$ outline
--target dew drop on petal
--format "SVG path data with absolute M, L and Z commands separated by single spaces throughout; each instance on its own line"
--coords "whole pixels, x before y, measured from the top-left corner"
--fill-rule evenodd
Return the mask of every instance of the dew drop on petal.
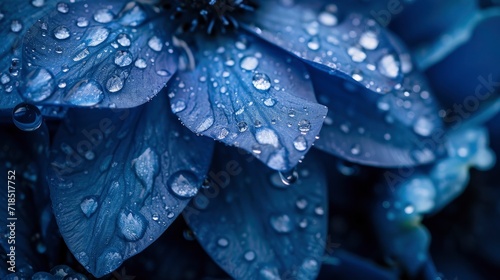
M 272 146 L 277 148 L 279 146 L 279 142 L 277 134 L 272 129 L 266 128 L 260 128 L 256 130 L 255 136 L 258 143 L 264 145 L 272 145 Z
M 185 102 L 181 100 L 176 100 L 178 101 L 172 102 L 171 107 L 171 109 L 173 113 L 177 113 L 181 112 L 186 109 L 186 104 Z
M 201 124 L 199 124 L 195 131 L 197 132 L 195 133 L 200 133 L 205 131 L 209 129 L 213 124 L 214 122 L 214 118 L 212 116 L 208 116 L 210 117 L 205 118 Z
M 227 247 L 229 245 L 229 241 L 225 238 L 220 238 L 217 240 L 217 244 L 221 247 Z
M 117 75 L 114 75 L 108 79 L 106 83 L 106 89 L 110 92 L 114 93 L 119 91 L 123 88 L 124 84 L 124 79 Z
M 295 168 L 289 171 L 283 171 L 279 172 L 279 175 L 282 183 L 287 186 L 291 185 L 297 182 L 299 177 L 299 175 L 296 169 Z
M 253 56 L 246 56 L 242 58 L 240 62 L 240 66 L 243 70 L 247 70 L 249 71 L 254 70 L 258 67 L 259 63 L 259 59 Z
M 296 137 L 293 142 L 294 148 L 298 151 L 305 151 L 307 148 L 307 142 L 306 138 L 302 135 L 300 135 Z
M 153 50 L 159 52 L 162 50 L 163 44 L 163 43 L 159 37 L 155 36 L 152 36 L 148 41 L 148 46 Z
M 112 12 L 107 9 L 99 9 L 101 10 L 97 10 L 93 17 L 96 22 L 103 23 L 107 23 L 111 22 L 114 18 L 114 16 Z
M 336 25 L 338 21 L 337 17 L 333 14 L 327 11 L 322 11 L 318 16 L 318 20 L 322 25 L 327 26 L 334 26 Z
M 254 260 L 256 256 L 255 252 L 251 251 L 247 251 L 244 255 L 245 260 L 249 261 L 249 262 Z
M 13 20 L 11 23 L 10 28 L 12 32 L 17 33 L 21 31 L 23 27 L 23 25 L 21 21 L 17 20 Z
M 120 231 L 124 238 L 128 241 L 137 241 L 143 237 L 146 230 L 147 225 L 147 221 L 143 215 L 139 212 L 127 211 L 122 211 L 119 216 L 118 221 L 118 227 Z
M 311 123 L 307 120 L 303 119 L 304 120 L 299 121 L 298 126 L 299 131 L 303 134 L 304 134 L 310 131 L 311 127 Z
M 59 26 L 55 28 L 53 32 L 55 38 L 61 40 L 62 40 L 66 39 L 70 37 L 70 33 L 68 28 L 64 26 Z
M 276 232 L 281 233 L 287 233 L 291 232 L 293 228 L 293 224 L 292 221 L 288 215 L 284 214 L 282 215 L 275 215 L 271 216 L 270 221 L 270 223 L 272 227 Z
M 257 73 L 253 76 L 252 81 L 252 83 L 255 89 L 262 91 L 266 91 L 270 89 L 271 85 L 271 83 L 270 79 L 266 74 L 262 73 Z
M 366 31 L 368 32 L 365 32 L 360 36 L 359 43 L 362 47 L 368 50 L 373 50 L 377 48 L 379 44 L 379 41 L 376 34 L 375 33 L 371 31 Z
M 140 58 L 136 60 L 134 64 L 135 66 L 136 67 L 140 69 L 145 69 L 147 66 L 147 64 L 145 60 L 141 58 Z
M 414 124 L 413 129 L 415 132 L 416 133 L 422 136 L 426 137 L 431 135 L 433 130 L 434 130 L 434 126 L 432 122 L 427 118 L 423 117 L 419 117 Z
M 198 192 L 198 180 L 194 173 L 187 171 L 178 171 L 170 176 L 168 180 L 167 184 L 172 192 L 178 196 L 182 198 L 190 198 L 195 196 Z
M 129 47 L 131 45 L 131 41 L 130 37 L 126 34 L 124 33 L 122 33 L 118 35 L 116 41 L 117 39 L 118 44 L 119 44 L 124 47 Z
M 57 4 L 57 11 L 61 13 L 65 14 L 69 12 L 69 7 L 67 3 L 61 2 Z
M 97 209 L 99 205 L 98 200 L 96 196 L 87 196 L 89 197 L 85 197 L 80 204 L 80 208 L 85 216 L 88 218 L 89 218 L 94 214 Z
M 131 64 L 133 60 L 132 55 L 127 51 L 119 51 L 115 53 L 114 63 L 117 65 L 121 67 L 123 67 L 127 66 Z
M 87 46 L 92 46 L 90 47 L 96 46 L 100 44 L 105 41 L 108 37 L 110 32 L 107 28 L 99 27 L 98 27 L 94 29 L 91 29 L 88 31 L 88 35 L 86 39 L 88 41 Z
M 69 90 L 63 100 L 67 103 L 79 106 L 92 106 L 96 105 L 101 102 L 104 98 L 103 91 L 101 86 L 96 80 L 91 79 L 87 80 L 83 80 L 77 83 Z
M 40 111 L 36 106 L 26 103 L 21 103 L 16 106 L 13 110 L 12 114 L 12 118 L 14 123 L 20 130 L 27 131 L 33 131 L 37 129 L 41 126 L 43 120 L 42 115 Z
M 361 149 L 359 145 L 357 144 L 353 144 L 355 145 L 352 145 L 350 152 L 354 155 L 359 155 L 361 153 Z
M 383 56 L 380 60 L 378 64 L 378 68 L 381 74 L 389 78 L 394 78 L 398 77 L 400 69 L 400 65 L 399 61 L 396 60 L 394 55 L 390 54 L 388 54 Z

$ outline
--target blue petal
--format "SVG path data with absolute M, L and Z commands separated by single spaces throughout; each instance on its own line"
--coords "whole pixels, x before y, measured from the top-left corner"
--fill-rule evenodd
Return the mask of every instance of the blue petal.
M 326 4 L 325 1 L 313 0 L 283 1 L 271 0 L 262 2 L 254 13 L 243 19 L 243 26 L 255 34 L 301 58 L 313 66 L 341 77 L 353 77 L 357 81 L 373 91 L 387 91 L 402 80 L 403 75 L 398 55 L 394 57 L 395 50 L 389 41 L 387 32 L 372 19 L 365 18 L 358 14 L 351 14 L 351 6 L 348 2 L 338 6 L 334 4 Z
M 164 86 L 176 70 L 176 56 L 172 47 L 170 32 L 172 28 L 165 13 L 159 8 L 144 4 L 115 0 L 103 2 L 87 1 L 65 4 L 64 9 L 59 7 L 38 21 L 27 33 L 24 39 L 23 60 L 23 76 L 22 93 L 24 98 L 42 104 L 57 104 L 76 107 L 94 106 L 99 107 L 124 108 L 134 107 L 144 103 L 156 95 Z
M 395 270 L 385 269 L 367 260 L 343 250 L 336 250 L 333 255 L 326 257 L 322 267 L 319 279 L 366 279 L 381 280 L 398 279 L 398 277 Z
M 327 219 L 327 187 L 324 172 L 313 156 L 307 159 L 299 168 L 299 180 L 293 185 L 287 186 L 282 183 L 278 172 L 270 170 L 243 151 L 229 150 L 221 147 L 218 151 L 218 159 L 212 166 L 207 187 L 195 197 L 190 205 L 184 211 L 183 215 L 200 243 L 216 262 L 233 277 L 239 279 L 314 279 L 319 270 L 326 243 Z
M 21 53 L 22 39 L 27 30 L 41 17 L 46 13 L 48 9 L 54 8 L 58 1 L 54 0 L 47 0 L 45 1 L 36 1 L 42 4 L 38 5 L 29 4 L 25 1 L 2 1 L 0 4 L 0 24 L 2 28 L 0 30 L 0 38 L 2 38 L 2 42 L 0 45 L 0 109 L 12 108 L 22 101 L 18 91 L 18 87 L 21 67 Z
M 13 265 L 7 262 L 13 253 L 14 260 L 13 264 L 17 276 L 31 277 L 33 270 L 47 269 L 50 262 L 56 261 L 55 253 L 60 249 L 61 242 L 51 209 L 47 188 L 44 181 L 45 171 L 43 167 L 46 163 L 46 149 L 48 145 L 48 136 L 45 125 L 33 132 L 23 132 L 12 126 L 1 125 L 0 130 L 1 137 L 0 142 L 1 149 L 0 154 L 0 171 L 4 175 L 5 189 L 0 194 L 0 202 L 5 205 L 5 210 L 0 212 L 0 219 L 6 224 L 0 228 L 0 253 L 7 258 L 3 258 L 0 267 L 0 278 L 4 279 L 8 273 L 13 272 L 7 269 Z M 8 227 L 11 223 L 15 223 L 13 227 Z
M 308 73 L 299 61 L 288 56 L 271 46 L 252 37 L 243 35 L 237 38 L 223 37 L 215 41 L 211 38 L 198 37 L 198 48 L 204 50 L 187 62 L 193 69 L 180 72 L 168 87 L 173 112 L 177 114 L 185 125 L 193 131 L 231 145 L 236 146 L 251 152 L 270 167 L 277 170 L 289 170 L 304 156 L 311 146 L 320 130 L 327 111 L 326 107 L 316 103 L 312 86 Z M 190 57 L 191 50 L 187 49 L 186 57 Z
M 418 165 L 428 163 L 441 156 L 444 151 L 443 146 L 445 139 L 441 120 L 438 115 L 437 104 L 425 80 L 416 72 L 410 73 L 403 83 L 387 94 L 378 94 L 347 81 L 338 81 L 321 72 L 312 72 L 313 81 L 320 102 L 328 106 L 329 112 L 320 135 L 320 139 L 315 143 L 318 148 L 352 162 L 368 165 L 391 167 L 389 166 Z
M 81 264 L 97 278 L 115 270 L 126 259 L 140 252 L 162 234 L 198 190 L 210 163 L 213 145 L 210 140 L 192 135 L 190 131 L 181 126 L 173 114 L 168 111 L 168 100 L 164 94 L 157 97 L 154 101 L 137 108 L 112 111 L 108 109 L 73 109 L 69 111 L 66 121 L 57 134 L 52 149 L 50 176 L 50 186 L 51 196 L 60 230 L 69 248 Z

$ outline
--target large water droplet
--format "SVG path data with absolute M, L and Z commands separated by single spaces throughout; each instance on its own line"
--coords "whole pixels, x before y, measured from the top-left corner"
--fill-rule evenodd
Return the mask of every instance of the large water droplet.
M 12 116 L 14 124 L 20 129 L 24 131 L 32 131 L 38 129 L 41 125 L 43 120 L 42 115 L 40 111 L 36 106 L 26 103 L 19 104 L 13 109 Z
M 93 47 L 98 45 L 105 41 L 108 37 L 110 33 L 110 31 L 106 28 L 100 27 L 95 28 L 91 29 L 88 31 L 88 35 L 86 39 L 87 43 L 87 46 Z
M 158 155 L 154 151 L 149 148 L 147 148 L 140 156 L 133 160 L 133 164 L 135 173 L 142 183 L 146 188 L 146 193 L 150 192 L 152 188 L 154 180 L 154 176 L 158 173 L 159 167 L 159 162 Z
M 270 221 L 272 227 L 276 232 L 281 233 L 287 233 L 291 232 L 293 228 L 293 224 L 292 221 L 288 215 L 284 214 L 282 215 L 275 215 L 271 216 Z
M 118 221 L 118 227 L 123 237 L 128 241 L 137 241 L 143 237 L 146 230 L 147 225 L 147 221 L 141 213 L 129 211 L 122 211 L 119 216 Z
M 294 148 L 298 151 L 305 151 L 307 148 L 307 142 L 306 138 L 302 135 L 300 135 L 296 137 L 293 142 Z
M 158 37 L 156 36 L 152 36 L 148 41 L 148 46 L 153 50 L 159 52 L 162 50 L 163 44 L 162 40 Z
M 178 196 L 183 198 L 187 198 L 194 197 L 198 192 L 198 180 L 195 174 L 189 171 L 178 171 L 170 176 L 167 183 L 172 192 Z
M 118 250 L 112 248 L 105 251 L 98 257 L 96 262 L 97 266 L 97 269 L 102 275 L 110 273 L 119 267 L 123 262 L 123 258 L 121 254 L 120 254 Z
M 253 56 L 246 56 L 242 58 L 240 62 L 240 67 L 245 70 L 252 71 L 250 70 L 254 70 L 258 67 L 259 63 L 259 59 Z
M 117 51 L 115 55 L 114 62 L 117 65 L 121 67 L 124 67 L 129 65 L 133 62 L 133 58 L 131 54 L 127 51 Z
M 117 75 L 114 75 L 108 79 L 106 83 L 106 89 L 110 92 L 116 92 L 120 91 L 123 87 L 125 82 L 123 78 Z
M 61 40 L 62 40 L 66 39 L 70 37 L 70 33 L 68 28 L 64 26 L 59 26 L 55 28 L 53 32 L 55 38 Z
M 270 89 L 271 85 L 271 83 L 270 79 L 266 74 L 262 73 L 257 73 L 253 76 L 252 81 L 252 83 L 255 89 L 262 91 L 266 91 Z
M 53 93 L 55 86 L 55 82 L 53 77 L 50 72 L 43 68 L 38 68 L 29 72 L 25 79 L 24 87 L 23 96 L 33 101 L 38 102 L 42 101 L 46 99 Z
M 279 145 L 279 140 L 277 135 L 274 130 L 273 130 L 269 128 L 260 128 L 256 130 L 255 136 L 258 143 L 264 145 L 272 145 L 272 146 L 277 148 Z
M 380 60 L 378 64 L 378 68 L 381 74 L 389 78 L 394 78 L 398 77 L 400 69 L 400 65 L 399 61 L 397 61 L 394 55 L 390 54 L 386 55 L 384 55 Z
M 85 197 L 80 204 L 80 207 L 82 211 L 87 218 L 89 218 L 94 214 L 98 207 L 99 206 L 97 197 L 95 196 L 87 196 L 89 197 Z
M 101 9 L 97 11 L 96 12 L 93 17 L 96 22 L 103 23 L 107 23 L 112 21 L 114 17 L 113 13 L 107 9 Z
M 75 84 L 68 92 L 64 98 L 64 101 L 70 104 L 81 106 L 92 106 L 96 105 L 102 101 L 104 97 L 102 87 L 96 80 L 90 79 L 88 80 L 83 80 Z

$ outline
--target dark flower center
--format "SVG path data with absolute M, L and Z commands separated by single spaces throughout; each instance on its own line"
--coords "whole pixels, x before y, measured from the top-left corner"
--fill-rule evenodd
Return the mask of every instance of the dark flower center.
M 181 21 L 181 25 L 182 31 L 195 31 L 201 29 L 211 34 L 217 31 L 221 31 L 224 32 L 230 29 L 239 27 L 235 16 L 247 11 L 253 11 L 257 6 L 250 0 L 174 0 L 172 1 L 164 1 L 166 2 L 165 6 L 170 9 L 175 9 L 174 17 Z

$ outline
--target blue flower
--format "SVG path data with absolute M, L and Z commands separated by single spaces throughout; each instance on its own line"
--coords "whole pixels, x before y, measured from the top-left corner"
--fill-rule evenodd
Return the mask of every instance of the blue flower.
M 493 168 L 496 154 L 488 146 L 488 130 L 482 125 L 499 111 L 495 63 L 471 64 L 463 75 L 471 78 L 476 69 L 488 69 L 489 73 L 451 85 L 458 59 L 451 59 L 468 48 L 491 50 L 466 39 L 478 24 L 498 19 L 495 5 L 482 3 L 482 10 L 469 0 L 461 4 L 464 19 L 476 12 L 477 20 L 467 24 L 460 20 L 445 23 L 438 20 L 453 15 L 453 4 L 443 3 L 438 14 L 416 28 L 405 23 L 406 18 L 425 19 L 421 2 L 402 1 L 240 0 L 199 0 L 77 1 L 33 0 L 28 4 L 20 1 L 0 3 L 0 34 L 5 42 L 0 48 L 0 118 L 3 130 L 8 133 L 1 158 L 8 162 L 4 173 L 18 169 L 18 180 L 29 180 L 18 189 L 22 194 L 32 193 L 26 201 L 33 201 L 40 223 L 30 227 L 25 220 L 18 223 L 30 233 L 19 235 L 21 248 L 32 246 L 29 234 L 37 232 L 39 244 L 59 246 L 58 232 L 75 259 L 96 278 L 109 274 L 154 242 L 163 249 L 164 241 L 157 240 L 181 215 L 204 250 L 229 276 L 240 279 L 315 279 L 320 271 L 346 263 L 343 269 L 356 267 L 362 275 L 384 275 L 388 278 L 437 274 L 429 254 L 430 235 L 421 222 L 423 216 L 438 212 L 464 191 L 469 179 L 469 167 L 485 170 Z M 341 251 L 328 233 L 333 222 L 327 216 L 346 202 L 327 197 L 327 192 L 340 192 L 361 182 L 370 186 L 366 219 L 378 224 L 369 238 L 381 246 L 376 258 L 392 259 L 393 269 L 372 265 L 355 254 L 364 255 L 346 241 Z M 21 254 L 18 275 L 29 277 L 36 271 L 55 264 L 57 254 L 41 246 L 36 252 Z M 443 40 L 444 34 L 459 34 L 458 40 Z M 8 154 L 8 149 L 26 149 L 28 153 Z M 41 255 L 49 256 L 49 263 L 33 261 Z M 11 249 L 3 240 L 1 249 L 8 253 Z M 64 275 L 76 273 L 63 266 Z M 30 211 L 23 203 L 20 213 Z M 335 267 L 333 275 L 345 273 Z M 459 94 L 450 98 L 450 90 Z M 428 29 L 438 25 L 437 32 Z

